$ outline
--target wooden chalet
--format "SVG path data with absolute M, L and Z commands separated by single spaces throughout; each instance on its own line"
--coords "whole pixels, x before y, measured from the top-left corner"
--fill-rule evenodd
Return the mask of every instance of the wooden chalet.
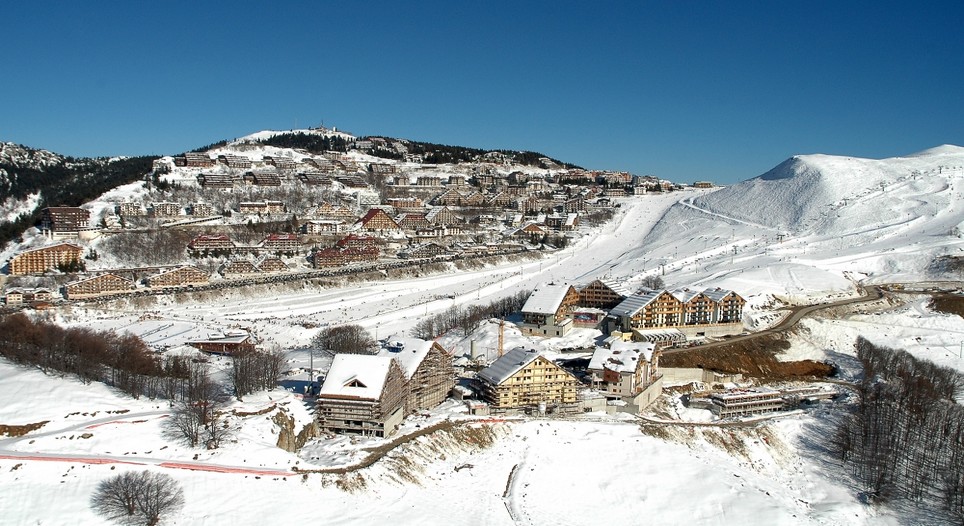
M 434 408 L 444 401 L 455 384 L 455 375 L 451 355 L 435 341 L 428 341 L 415 338 L 401 338 L 393 337 L 388 339 L 386 345 L 377 355 L 390 357 L 398 362 L 404 374 L 406 395 L 404 404 L 406 413 L 410 414 L 422 410 Z
M 353 233 L 348 235 L 336 242 L 336 246 L 342 248 L 378 248 L 378 241 L 376 237 L 360 234 Z
M 609 280 L 601 280 L 597 279 L 587 285 L 579 290 L 579 305 L 585 307 L 608 309 L 612 309 L 633 293 L 624 286 L 616 282 Z
M 299 163 L 295 160 L 291 158 L 278 156 L 264 156 L 263 161 L 267 164 L 275 167 L 281 170 L 287 170 L 296 169 Z
M 298 234 L 288 233 L 274 233 L 266 236 L 259 245 L 259 249 L 278 253 L 283 252 L 298 252 L 302 247 L 302 242 Z
M 674 327 L 681 329 L 691 328 L 701 331 L 694 334 L 709 334 L 706 330 L 700 329 L 714 326 L 729 326 L 722 334 L 737 332 L 742 328 L 742 310 L 746 301 L 733 291 L 718 288 L 699 291 L 684 289 L 672 292 L 664 290 L 646 292 L 628 297 L 622 302 L 610 311 L 610 317 L 616 320 L 622 331 L 641 329 Z
M 218 155 L 217 162 L 231 168 L 242 169 L 251 168 L 253 162 L 249 158 L 242 156 L 227 154 L 221 154 L 223 155 Z
M 391 357 L 355 354 L 336 354 L 316 400 L 317 423 L 321 429 L 328 432 L 378 437 L 385 437 L 393 434 L 404 418 L 406 411 L 405 406 L 407 391 L 405 374 L 398 361 Z
M 742 323 L 742 311 L 747 301 L 734 291 L 718 288 L 704 290 L 704 294 L 717 305 L 711 318 L 714 323 Z
M 571 374 L 543 356 L 539 352 L 516 347 L 477 374 L 482 397 L 489 405 L 493 411 L 543 410 L 547 412 L 570 412 L 575 406 L 577 401 L 576 394 L 579 381 Z
M 195 152 L 186 152 L 183 157 L 186 167 L 209 167 L 214 166 L 215 162 L 207 153 Z
M 659 353 L 652 343 L 645 343 L 614 341 L 609 348 L 596 347 L 587 369 L 590 374 L 590 381 L 593 388 L 604 392 L 609 396 L 623 398 L 631 398 L 641 393 L 661 378 L 658 367 Z M 656 398 L 652 397 L 646 405 Z
M 352 210 L 344 206 L 338 205 L 334 205 L 330 203 L 323 203 L 315 210 L 315 215 L 318 217 L 325 218 L 340 219 L 345 221 L 354 223 L 357 216 Z
M 357 189 L 362 188 L 367 188 L 368 184 L 366 180 L 358 176 L 354 175 L 339 175 L 335 177 L 336 181 L 344 185 L 349 188 Z
M 49 289 L 43 288 L 13 288 L 5 290 L 5 305 L 15 305 L 30 304 L 38 302 L 49 302 L 53 300 L 53 295 Z
M 236 244 L 227 235 L 221 234 L 204 234 L 196 236 L 186 247 L 190 250 L 199 252 L 209 250 L 222 250 L 231 251 L 236 248 Z
M 565 336 L 572 327 L 571 313 L 579 302 L 580 296 L 574 287 L 568 284 L 550 284 L 541 284 L 532 292 L 522 308 L 523 322 L 519 327 L 523 334 L 539 336 Z
M 403 197 L 399 198 L 389 198 L 386 203 L 395 209 L 395 210 L 400 212 L 405 211 L 410 211 L 419 212 L 424 208 L 424 204 L 421 198 L 415 197 Z

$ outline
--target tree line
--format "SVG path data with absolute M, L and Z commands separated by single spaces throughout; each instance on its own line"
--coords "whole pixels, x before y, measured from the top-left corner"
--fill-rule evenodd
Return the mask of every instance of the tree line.
M 532 291 L 519 291 L 513 295 L 495 300 L 486 305 L 471 305 L 465 306 L 455 305 L 431 317 L 424 317 L 417 323 L 412 332 L 414 337 L 426 340 L 430 340 L 454 330 L 458 330 L 466 336 L 477 330 L 483 321 L 492 318 L 504 318 L 521 310 Z
M 22 199 L 34 193 L 40 192 L 40 202 L 34 211 L 22 214 L 13 221 L 0 223 L 0 246 L 20 236 L 24 230 L 36 224 L 40 218 L 40 209 L 51 206 L 78 206 L 99 196 L 110 189 L 139 180 L 151 171 L 156 156 L 145 156 L 117 159 L 80 159 L 62 158 L 59 163 L 39 166 L 24 166 L 0 161 L 0 171 L 5 171 L 10 175 L 0 181 L 0 195 Z
M 100 381 L 113 386 L 134 397 L 147 396 L 153 398 L 164 393 L 163 380 L 168 374 L 162 362 L 152 354 L 145 343 L 138 336 L 81 328 L 64 328 L 48 322 L 32 320 L 22 313 L 16 313 L 0 319 L 0 355 L 15 363 L 37 367 L 46 374 L 55 373 L 74 376 L 85 383 Z
M 98 381 L 117 388 L 136 399 L 142 396 L 167 399 L 173 408 L 172 416 L 167 422 L 167 434 L 192 446 L 218 447 L 231 433 L 224 421 L 224 410 L 231 398 L 227 389 L 210 377 L 206 363 L 184 356 L 167 356 L 162 359 L 153 354 L 142 340 L 134 335 L 92 330 L 87 328 L 64 328 L 48 322 L 32 320 L 21 312 L 0 319 L 0 355 L 15 363 L 37 367 L 46 374 L 72 375 L 85 383 Z M 249 350 L 234 355 L 229 376 L 234 393 L 238 398 L 256 391 L 272 388 L 282 373 L 284 354 L 279 348 L 272 351 Z
M 955 401 L 964 393 L 964 376 L 955 370 L 916 358 L 906 352 L 875 345 L 860 337 L 857 342 L 857 357 L 864 367 L 864 375 L 858 386 L 860 401 L 854 413 L 844 420 L 835 437 L 835 447 L 867 495 L 878 501 L 905 500 L 919 504 L 939 502 L 948 511 L 964 519 L 964 408 Z

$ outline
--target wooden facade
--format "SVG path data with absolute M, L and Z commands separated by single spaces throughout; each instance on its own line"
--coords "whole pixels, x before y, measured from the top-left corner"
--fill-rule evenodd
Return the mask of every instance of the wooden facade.
M 616 306 L 631 294 L 627 289 L 613 282 L 596 279 L 586 286 L 579 290 L 579 305 L 583 307 L 610 309 Z
M 504 355 L 490 366 L 477 373 L 481 384 L 481 395 L 493 410 L 500 410 L 544 407 L 549 410 L 576 403 L 576 393 L 579 382 L 574 376 L 535 351 L 517 348 Z
M 134 282 L 128 279 L 109 273 L 65 284 L 66 299 L 79 299 L 95 297 L 128 292 L 135 288 Z
M 316 401 L 317 420 L 320 427 L 329 432 L 367 436 L 384 437 L 393 434 L 404 416 L 407 390 L 403 371 L 394 359 L 378 356 L 338 354 L 334 360 Z M 376 382 L 380 389 L 371 389 Z
M 653 291 L 628 297 L 611 311 L 610 315 L 620 319 L 620 327 L 626 331 L 636 329 L 683 327 L 696 327 L 721 324 L 737 324 L 742 322 L 742 310 L 746 301 L 733 291 L 716 288 L 699 291 L 691 291 L 686 289 L 670 292 L 665 290 Z
M 41 273 L 54 270 L 63 265 L 75 265 L 80 263 L 83 250 L 80 246 L 70 243 L 60 243 L 54 245 L 25 251 L 16 255 L 10 260 L 9 269 L 10 275 L 19 275 Z
M 209 279 L 207 274 L 193 266 L 181 266 L 146 278 L 148 286 L 155 288 L 176 287 L 188 285 L 203 284 L 208 283 Z
M 362 229 L 366 231 L 377 232 L 392 232 L 402 230 L 392 217 L 388 215 L 385 211 L 379 208 L 373 208 L 366 213 L 358 222 Z

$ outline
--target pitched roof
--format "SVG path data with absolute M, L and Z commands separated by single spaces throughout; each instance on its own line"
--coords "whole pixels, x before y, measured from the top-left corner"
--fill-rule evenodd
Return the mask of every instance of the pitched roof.
M 650 362 L 655 348 L 654 344 L 649 342 L 632 342 L 614 341 L 609 349 L 598 346 L 595 350 L 588 366 L 589 370 L 600 370 L 604 368 L 621 373 L 626 372 L 635 372 L 640 360 Z
M 719 302 L 727 296 L 731 294 L 735 294 L 734 291 L 727 289 L 716 288 L 714 289 L 707 289 L 702 292 L 715 302 Z
M 485 381 L 495 385 L 499 385 L 507 379 L 537 359 L 542 354 L 538 351 L 519 347 L 508 352 L 497 360 L 492 364 L 479 372 L 477 376 Z
M 608 288 L 615 293 L 624 297 L 628 297 L 634 294 L 633 292 L 623 284 L 611 279 L 597 279 L 597 281 Z M 585 288 L 593 283 L 589 283 Z
M 559 308 L 566 295 L 571 287 L 569 284 L 543 284 L 534 290 L 522 308 L 522 313 L 547 314 L 555 314 Z
M 610 311 L 610 314 L 616 316 L 633 316 L 648 305 L 665 291 L 660 290 L 648 292 L 644 294 L 635 294 L 628 297 Z
M 701 294 L 701 291 L 685 288 L 681 289 L 677 289 L 670 292 L 674 297 L 682 303 L 686 303 L 688 302 L 700 294 Z
M 347 354 L 336 354 L 324 382 L 319 392 L 320 396 L 346 397 L 370 400 L 378 400 L 385 384 L 393 358 L 382 356 Z
M 385 346 L 379 352 L 376 356 L 386 356 L 392 358 L 398 361 L 407 379 L 411 378 L 427 355 L 435 342 L 414 338 L 407 338 L 393 337 L 388 339 Z

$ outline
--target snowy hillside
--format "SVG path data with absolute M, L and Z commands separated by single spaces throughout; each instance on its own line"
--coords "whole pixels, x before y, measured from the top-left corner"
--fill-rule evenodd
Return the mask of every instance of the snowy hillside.
M 964 176 L 964 148 L 947 145 L 909 156 L 878 160 L 822 155 L 809 155 L 792 157 L 763 175 L 695 200 L 693 204 L 714 213 L 724 214 L 739 220 L 778 228 L 794 234 L 808 233 L 823 234 L 856 232 L 867 222 L 895 228 L 909 222 L 935 215 L 961 199 L 960 188 L 952 185 Z
M 372 466 L 343 475 L 289 476 L 293 466 L 316 468 L 341 466 L 378 441 L 337 438 L 312 441 L 297 455 L 274 447 L 279 429 L 262 409 L 280 406 L 303 421 L 311 417 L 296 394 L 278 389 L 235 403 L 238 440 L 217 451 L 195 451 L 163 441 L 164 403 L 123 398 L 101 385 L 83 385 L 0 362 L 0 368 L 0 425 L 48 423 L 25 437 L 0 437 L 0 505 L 9 523 L 107 523 L 92 513 L 87 502 L 97 483 L 117 471 L 149 468 L 171 473 L 184 487 L 189 500 L 172 524 L 289 523 L 319 519 L 331 524 L 445 522 L 455 524 L 562 524 L 639 523 L 642 516 L 654 524 L 894 524 L 913 521 L 920 512 L 865 505 L 837 461 L 827 457 L 824 442 L 840 412 L 836 406 L 792 414 L 760 426 L 712 428 L 684 423 L 648 431 L 636 421 L 591 414 L 581 419 L 490 422 L 495 442 L 479 448 L 445 434 L 417 439 Z M 106 303 L 79 304 L 43 315 L 63 325 L 126 331 L 142 336 L 153 349 L 175 348 L 200 335 L 241 326 L 286 350 L 292 380 L 306 378 L 309 363 L 323 370 L 327 360 L 312 356 L 305 346 L 324 326 L 357 322 L 377 338 L 409 334 L 418 320 L 454 306 L 484 303 L 548 282 L 584 284 L 596 278 L 612 278 L 636 287 L 647 276 L 660 275 L 669 287 L 728 287 L 748 298 L 747 327 L 755 330 L 773 314 L 772 297 L 809 304 L 856 293 L 855 283 L 962 279 L 933 271 L 930 263 L 938 255 L 962 255 L 964 148 L 944 146 L 903 158 L 872 160 L 813 155 L 792 158 L 761 177 L 726 189 L 658 193 L 622 199 L 612 222 L 587 228 L 568 247 L 534 260 L 515 260 L 399 280 L 376 279 L 160 296 Z M 859 374 L 851 346 L 859 335 L 940 363 L 964 371 L 959 342 L 964 330 L 960 317 L 933 312 L 924 297 L 899 306 L 881 300 L 852 314 L 806 319 L 794 334 L 784 359 L 834 359 L 846 380 Z M 592 345 L 600 332 L 576 328 L 567 338 L 526 338 L 509 320 L 504 333 L 505 346 L 523 345 L 554 351 Z M 482 355 L 496 356 L 499 324 L 490 320 L 472 335 L 449 334 L 438 340 L 457 357 L 469 354 L 473 343 Z M 465 418 L 457 403 L 448 403 L 431 415 L 408 420 L 406 432 L 436 420 Z M 98 210 L 119 199 L 144 197 L 140 184 L 117 188 L 85 206 Z M 247 145 L 221 148 L 260 160 L 265 155 L 303 156 L 294 150 Z M 682 407 L 670 402 L 667 411 L 689 416 Z
M 878 160 L 820 155 L 795 156 L 761 176 L 736 185 L 682 200 L 668 211 L 644 242 L 629 255 L 648 260 L 674 284 L 723 281 L 730 288 L 752 292 L 772 292 L 790 296 L 851 288 L 855 280 L 873 283 L 957 279 L 934 271 L 933 262 L 939 256 L 964 256 L 964 147 L 942 146 L 912 156 Z M 635 269 L 628 268 L 623 273 L 632 276 Z M 620 264 L 614 271 L 632 264 Z

